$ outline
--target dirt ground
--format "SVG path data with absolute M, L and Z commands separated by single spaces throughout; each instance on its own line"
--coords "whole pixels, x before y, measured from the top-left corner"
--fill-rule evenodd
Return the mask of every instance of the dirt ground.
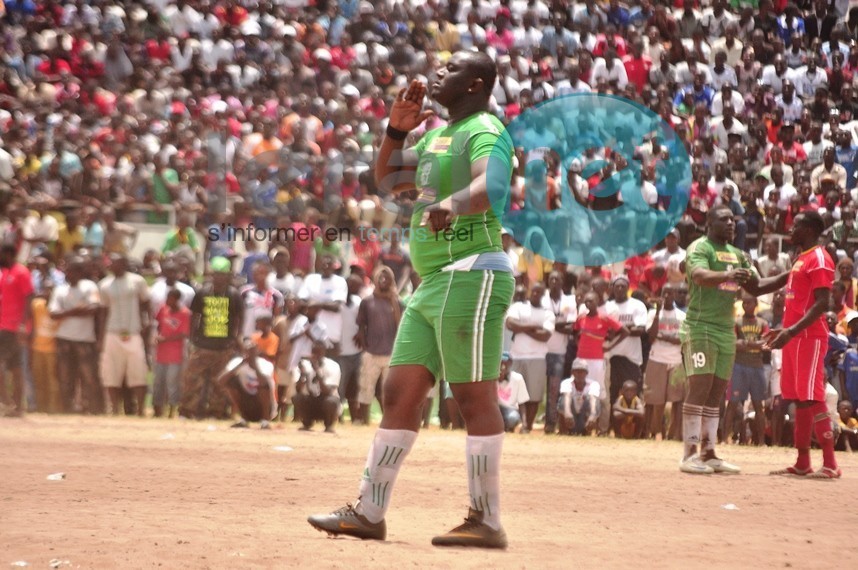
M 431 547 L 430 537 L 461 522 L 468 502 L 464 470 L 463 432 L 423 431 L 401 474 L 388 516 L 388 542 L 364 542 L 347 538 L 331 539 L 306 524 L 307 514 L 330 511 L 356 498 L 358 480 L 374 429 L 343 426 L 336 435 L 298 432 L 294 423 L 270 432 L 228 429 L 225 423 L 123 418 L 48 417 L 33 414 L 22 420 L 0 419 L 0 568 L 24 560 L 33 568 L 48 568 L 50 560 L 70 561 L 66 568 L 323 568 L 387 567 L 498 568 L 686 567 L 698 564 L 714 567 L 821 568 L 843 565 L 858 556 L 856 496 L 858 492 L 858 455 L 838 455 L 846 476 L 834 483 L 768 477 L 768 470 L 788 464 L 792 451 L 730 447 L 721 454 L 744 467 L 743 476 L 691 476 L 677 471 L 679 444 L 572 438 L 537 434 L 508 436 L 504 448 L 502 514 L 511 547 L 503 553 Z M 47 475 L 64 471 L 65 480 L 49 481 Z

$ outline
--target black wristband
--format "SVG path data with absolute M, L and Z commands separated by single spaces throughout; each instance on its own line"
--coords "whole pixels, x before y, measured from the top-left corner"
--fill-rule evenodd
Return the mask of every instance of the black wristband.
M 404 131 L 391 127 L 389 124 L 386 129 L 386 136 L 391 139 L 397 141 L 404 141 L 408 135 L 408 131 Z

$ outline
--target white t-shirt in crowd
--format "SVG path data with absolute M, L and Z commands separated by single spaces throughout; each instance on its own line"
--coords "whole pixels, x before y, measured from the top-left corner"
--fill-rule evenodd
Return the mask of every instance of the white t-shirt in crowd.
M 361 350 L 354 342 L 354 337 L 358 332 L 357 317 L 361 300 L 358 295 L 351 295 L 351 305 L 343 304 L 341 308 L 342 320 L 342 338 L 340 348 L 340 354 L 344 356 L 359 354 Z
M 263 375 L 261 378 L 257 375 L 256 370 L 244 361 L 243 357 L 235 357 L 229 361 L 226 367 L 227 370 L 235 373 L 244 391 L 251 395 L 257 395 L 261 382 L 267 382 L 271 396 L 271 417 L 267 419 L 273 419 L 277 416 L 278 410 L 276 398 L 276 392 L 273 380 L 274 364 L 264 359 L 256 357 L 256 366 Z
M 574 377 L 570 377 L 562 381 L 560 387 L 560 392 L 561 398 L 567 394 L 571 394 L 572 407 L 576 412 L 582 409 L 585 396 L 592 396 L 598 401 L 601 394 L 599 383 L 591 378 L 586 378 L 584 388 L 579 391 L 574 383 Z
M 629 298 L 623 304 L 612 301 L 606 302 L 606 313 L 627 327 L 645 327 L 647 323 L 647 310 L 645 305 L 637 299 Z M 641 337 L 629 336 L 618 344 L 610 353 L 609 357 L 616 356 L 624 356 L 639 366 L 643 361 Z
M 338 389 L 341 378 L 341 370 L 339 364 L 330 358 L 324 357 L 319 372 L 322 383 L 329 388 Z M 316 379 L 316 373 L 309 359 L 305 358 L 300 361 L 299 366 L 302 374 L 307 375 L 307 389 L 310 395 L 318 397 L 321 393 L 321 389 L 319 384 L 312 381 Z
M 511 306 L 507 314 L 507 319 L 513 319 L 525 326 L 540 326 L 549 332 L 554 331 L 555 323 L 554 314 L 548 309 L 540 307 L 534 307 L 529 301 L 516 303 Z M 544 358 L 548 351 L 548 343 L 537 340 L 526 334 L 516 333 L 509 351 L 513 359 L 533 359 Z
M 668 282 L 674 285 L 682 284 L 685 280 L 685 276 L 681 269 L 682 263 L 686 257 L 686 251 L 679 247 L 676 252 L 671 253 L 666 247 L 657 251 L 652 254 L 652 259 L 655 264 L 661 264 L 665 266 L 667 273 Z
M 542 307 L 551 311 L 555 316 L 555 325 L 558 323 L 574 323 L 577 318 L 577 308 L 576 299 L 574 295 L 561 294 L 559 301 L 555 301 L 550 297 L 550 293 L 547 290 L 542 300 Z M 551 337 L 548 342 L 548 353 L 565 355 L 568 342 L 568 335 L 558 332 L 554 330 Z
M 321 274 L 316 273 L 306 276 L 299 297 L 306 299 L 311 303 L 345 302 L 348 294 L 348 286 L 345 279 L 337 275 L 333 275 L 328 278 L 323 278 Z M 329 340 L 335 343 L 340 343 L 342 339 L 342 312 L 320 310 L 317 316 L 317 321 L 325 326 Z
M 497 387 L 499 404 L 504 407 L 517 409 L 520 405 L 529 401 L 529 396 L 523 376 L 519 373 L 510 371 L 508 380 L 499 381 Z
M 49 301 L 48 308 L 49 312 L 61 312 L 76 308 L 98 305 L 100 301 L 99 287 L 92 280 L 81 280 L 73 287 L 67 283 L 56 286 Z M 93 315 L 89 317 L 70 317 L 60 320 L 54 337 L 58 339 L 80 342 L 96 342 L 95 319 Z
M 150 312 L 153 317 L 157 315 L 158 311 L 166 304 L 166 299 L 168 291 L 173 288 L 178 289 L 181 295 L 180 300 L 181 305 L 189 309 L 193 300 L 195 295 L 195 291 L 192 287 L 185 283 L 177 281 L 172 287 L 168 286 L 165 279 L 159 278 L 151 285 L 149 290 L 150 302 Z
M 294 275 L 287 272 L 283 278 L 277 278 L 276 273 L 272 271 L 265 280 L 268 287 L 271 287 L 279 291 L 284 297 L 298 292 L 298 287 Z
M 681 346 L 677 344 L 672 344 L 666 341 L 657 339 L 653 342 L 650 354 L 650 360 L 673 366 L 681 364 L 682 360 Z M 687 316 L 683 311 L 674 308 L 669 310 L 662 309 L 659 321 L 658 330 L 659 334 L 678 338 L 680 326 Z M 651 326 L 655 319 L 655 308 L 649 311 L 647 322 L 647 330 Z
M 272 287 L 268 287 L 263 291 L 259 291 L 254 284 L 249 284 L 244 286 L 240 291 L 243 303 L 244 315 L 243 319 L 242 332 L 243 337 L 247 338 L 251 337 L 256 330 L 256 319 L 263 316 L 271 316 L 273 320 L 276 311 L 284 309 L 284 299 L 282 294 L 276 289 Z

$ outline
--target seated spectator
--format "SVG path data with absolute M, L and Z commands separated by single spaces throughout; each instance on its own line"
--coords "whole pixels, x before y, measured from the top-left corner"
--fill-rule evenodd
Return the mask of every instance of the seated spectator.
M 560 392 L 560 398 L 557 404 L 560 428 L 558 433 L 572 435 L 589 435 L 596 429 L 600 411 L 601 392 L 599 383 L 588 376 L 588 365 L 582 358 L 576 358 L 572 365 L 572 377 L 566 379 L 561 383 Z
M 277 415 L 277 407 L 273 379 L 274 365 L 258 356 L 258 349 L 254 341 L 246 341 L 243 347 L 243 355 L 229 361 L 224 371 L 218 379 L 217 383 L 224 388 L 230 398 L 234 414 L 240 415 L 240 420 L 230 427 L 235 428 L 247 428 L 250 422 L 260 422 L 260 428 L 265 430 L 270 429 L 270 423 Z
M 644 406 L 642 400 L 637 396 L 638 386 L 636 382 L 632 380 L 628 380 L 623 384 L 621 392 L 613 406 L 613 427 L 616 437 L 627 439 L 635 439 L 639 438 L 644 426 Z
M 504 352 L 502 356 L 500 373 L 498 381 L 498 399 L 500 408 L 504 421 L 504 428 L 506 432 L 513 432 L 521 422 L 524 415 L 524 406 L 529 399 L 527 388 L 522 375 L 511 370 L 512 358 L 508 352 Z
M 324 423 L 326 433 L 335 433 L 334 425 L 338 419 L 341 404 L 338 394 L 338 389 L 341 373 L 339 365 L 333 360 L 326 357 L 327 345 L 323 342 L 314 342 L 310 358 L 303 359 L 299 365 L 300 375 L 297 385 L 297 392 L 293 399 L 296 415 L 302 423 L 301 431 L 311 431 L 314 423 L 320 421 Z
M 839 435 L 835 447 L 836 451 L 843 451 L 850 452 L 858 450 L 858 420 L 854 416 L 854 409 L 852 403 L 846 399 L 839 402 L 837 410 L 838 414 L 838 419 Z

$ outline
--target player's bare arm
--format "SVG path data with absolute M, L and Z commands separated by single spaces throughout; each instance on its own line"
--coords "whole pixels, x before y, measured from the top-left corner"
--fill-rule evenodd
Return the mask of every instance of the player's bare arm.
M 606 352 L 611 350 L 617 345 L 630 336 L 629 330 L 624 324 L 618 331 L 614 338 L 610 341 L 604 343 L 603 347 Z
M 535 327 L 530 327 L 523 333 L 540 342 L 547 342 L 550 338 L 552 333 L 551 331 L 539 326 L 533 326 Z
M 515 319 L 507 319 L 506 324 L 507 329 L 514 333 L 524 333 L 528 331 L 531 327 L 527 325 L 524 325 Z
M 742 287 L 749 293 L 756 296 L 772 293 L 785 287 L 788 281 L 790 272 L 787 271 L 776 276 L 761 279 L 754 274 Z
M 396 193 L 415 189 L 414 173 L 418 163 L 418 157 L 414 148 L 404 149 L 405 136 L 393 138 L 386 133 L 382 141 L 374 171 L 376 182 L 382 191 Z M 422 109 L 427 87 L 417 80 L 413 80 L 408 88 L 402 88 L 392 106 L 389 119 L 388 128 L 407 134 L 433 115 L 432 111 Z
M 830 297 L 830 289 L 824 288 L 819 288 L 814 290 L 814 304 L 809 311 L 804 314 L 800 320 L 790 327 L 783 329 L 775 329 L 768 332 L 764 337 L 766 343 L 763 348 L 770 349 L 778 349 L 783 348 L 786 343 L 797 335 L 803 330 L 820 319 L 824 313 L 828 310 Z

